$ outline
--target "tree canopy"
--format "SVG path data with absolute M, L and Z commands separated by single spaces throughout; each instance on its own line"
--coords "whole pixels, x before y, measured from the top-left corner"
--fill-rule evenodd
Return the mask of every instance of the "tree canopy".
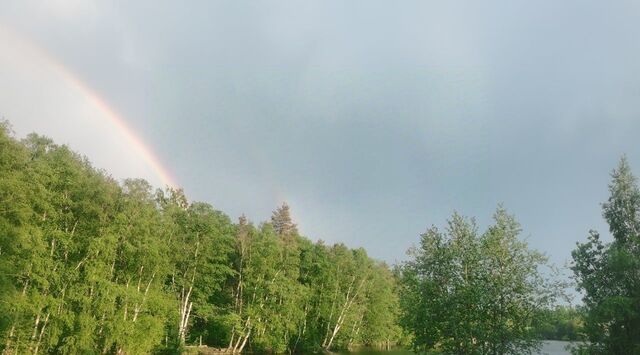
M 584 303 L 579 309 L 556 305 L 563 287 L 543 254 L 528 247 L 516 218 L 499 205 L 489 226 L 481 232 L 474 219 L 454 213 L 444 228 L 429 227 L 409 253 L 406 261 L 392 267 L 370 257 L 364 249 L 313 241 L 301 234 L 286 202 L 276 208 L 269 221 L 254 223 L 243 215 L 236 221 L 206 202 L 191 201 L 181 189 L 156 189 L 140 178 L 117 181 L 68 148 L 36 133 L 18 141 L 5 121 L 0 124 L 0 349 L 5 353 L 102 353 L 106 354 L 182 352 L 189 346 L 203 345 L 229 352 L 317 352 L 368 346 L 386 349 L 399 344 L 411 345 L 415 351 L 463 354 L 517 354 L 533 352 L 543 339 L 588 339 L 576 352 L 598 354 L 640 354 L 640 189 L 624 156 L 612 174 L 608 200 L 601 207 L 614 241 L 605 244 L 597 231 L 590 231 L 587 240 L 574 250 L 572 267 Z
M 189 200 L 180 189 L 155 190 L 144 180 L 132 179 L 119 183 L 104 172 L 93 168 L 87 159 L 35 133 L 20 141 L 13 137 L 7 123 L 0 126 L 0 350 L 7 353 L 167 353 L 179 351 L 188 345 L 202 344 L 237 352 L 245 350 L 275 352 L 313 351 L 363 345 L 381 346 L 396 343 L 401 333 L 397 324 L 398 304 L 395 279 L 388 266 L 369 257 L 363 249 L 351 249 L 342 244 L 330 245 L 312 241 L 300 235 L 285 203 L 275 211 L 271 221 L 254 225 L 243 216 L 236 222 L 209 204 Z
M 595 354 L 640 354 L 640 257 L 640 191 L 635 177 L 632 173 L 626 157 L 623 157 L 612 174 L 612 180 L 609 186 L 610 197 L 602 206 L 604 216 L 614 240 L 610 243 L 603 242 L 598 232 L 591 229 L 586 242 L 578 244 L 576 249 L 572 252 L 573 260 L 572 268 L 579 288 L 584 294 L 583 300 L 585 309 L 585 332 L 589 341 L 582 350 Z
M 519 354 L 526 353 L 539 346 L 539 334 L 537 328 L 542 310 L 551 306 L 560 290 L 561 285 L 545 277 L 540 268 L 546 264 L 546 258 L 538 252 L 529 249 L 526 243 L 519 238 L 521 228 L 516 219 L 499 206 L 493 217 L 494 223 L 484 233 L 480 233 L 474 220 L 454 214 L 443 231 L 433 226 L 421 235 L 420 245 L 410 251 L 410 260 L 401 265 L 401 304 L 403 312 L 402 323 L 413 334 L 413 348 L 417 351 L 439 351 L 458 354 Z

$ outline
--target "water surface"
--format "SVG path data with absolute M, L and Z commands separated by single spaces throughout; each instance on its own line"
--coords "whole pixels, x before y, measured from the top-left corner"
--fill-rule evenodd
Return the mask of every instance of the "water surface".
M 551 355 L 567 355 L 571 352 L 565 349 L 572 342 L 562 341 L 545 341 L 541 350 L 540 354 Z
M 566 341 L 544 341 L 542 348 L 538 355 L 570 355 L 569 351 L 564 348 L 571 343 Z M 395 349 L 387 351 L 382 350 L 370 349 L 362 349 L 355 352 L 349 354 L 366 355 L 412 355 L 414 354 L 410 351 L 402 349 Z

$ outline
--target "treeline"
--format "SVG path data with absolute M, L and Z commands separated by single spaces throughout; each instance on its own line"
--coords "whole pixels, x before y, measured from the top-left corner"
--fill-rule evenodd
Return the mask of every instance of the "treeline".
M 571 341 L 584 341 L 584 318 L 582 309 L 568 306 L 558 306 L 552 309 L 547 309 L 543 310 L 541 316 L 542 322 L 538 326 L 538 330 L 542 338 L 546 340 Z
M 168 353 L 181 351 L 185 345 L 201 344 L 236 352 L 245 351 L 282 353 L 344 348 L 357 345 L 385 347 L 395 343 L 402 334 L 398 325 L 399 303 L 396 280 L 388 266 L 370 258 L 363 249 L 351 249 L 341 244 L 327 245 L 300 236 L 285 204 L 274 211 L 271 221 L 255 225 L 242 217 L 236 222 L 206 203 L 190 202 L 180 190 L 154 190 L 144 180 L 127 180 L 120 185 L 104 172 L 95 169 L 85 158 L 35 133 L 20 141 L 14 138 L 5 123 L 0 128 L 0 347 L 4 353 Z
M 520 228 L 514 217 L 499 207 L 494 216 L 494 223 L 483 233 L 479 233 L 474 221 L 454 214 L 445 229 L 430 228 L 421 238 L 420 245 L 412 250 L 410 259 L 401 266 L 400 280 L 401 320 L 405 329 L 412 334 L 412 345 L 415 350 L 463 354 L 514 354 L 527 353 L 539 346 L 540 339 L 579 340 L 571 351 L 575 354 L 603 354 L 626 355 L 640 354 L 640 189 L 627 160 L 624 156 L 611 175 L 608 198 L 601 208 L 613 240 L 605 243 L 597 231 L 590 230 L 586 242 L 578 243 L 572 254 L 572 269 L 578 290 L 584 294 L 580 308 L 556 307 L 555 301 L 567 286 L 539 270 L 546 265 L 546 257 L 528 248 L 519 237 Z
M 613 172 L 609 199 L 601 206 L 614 241 L 605 244 L 595 230 L 573 252 L 572 269 L 585 304 L 578 309 L 555 306 L 566 285 L 558 280 L 544 255 L 527 247 L 516 218 L 499 206 L 489 227 L 481 232 L 473 219 L 454 214 L 443 229 L 431 227 L 420 237 L 419 244 L 410 250 L 408 260 L 392 268 L 367 256 L 364 250 L 312 241 L 300 235 L 285 203 L 276 209 L 269 221 L 255 225 L 242 216 L 236 222 L 207 203 L 189 201 L 180 189 L 155 190 L 144 180 L 115 181 L 109 175 L 92 167 L 87 159 L 35 133 L 20 141 L 13 137 L 6 122 L 0 126 L 0 350 L 4 354 L 29 353 L 106 353 L 111 354 L 178 353 L 190 345 L 204 345 L 230 352 L 311 352 L 367 346 L 386 348 L 402 342 L 417 351 L 463 354 L 521 354 L 539 347 L 541 339 L 587 340 L 574 352 L 584 354 L 640 354 L 640 190 L 625 157 Z

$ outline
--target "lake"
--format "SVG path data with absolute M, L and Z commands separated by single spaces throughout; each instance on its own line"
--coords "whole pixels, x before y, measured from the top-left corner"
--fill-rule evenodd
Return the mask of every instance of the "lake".
M 566 355 L 571 353 L 564 348 L 572 342 L 562 341 L 545 341 L 542 349 L 540 354 L 553 355 Z
M 542 355 L 568 355 L 571 353 L 565 349 L 565 347 L 570 344 L 570 342 L 562 341 L 544 341 L 541 351 L 537 354 Z M 365 355 L 409 355 L 414 354 L 407 350 L 398 349 L 387 351 L 383 351 L 371 349 L 364 349 L 359 351 L 350 353 L 350 354 Z

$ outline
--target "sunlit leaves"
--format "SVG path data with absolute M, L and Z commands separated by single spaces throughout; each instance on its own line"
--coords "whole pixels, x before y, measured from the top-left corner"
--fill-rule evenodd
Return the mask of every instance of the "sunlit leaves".
M 432 227 L 421 236 L 420 246 L 409 251 L 411 259 L 403 265 L 400 294 L 403 313 L 403 326 L 413 334 L 413 342 L 415 350 L 442 350 L 446 352 L 464 354 L 520 354 L 538 346 L 534 327 L 539 311 L 553 303 L 560 286 L 549 280 L 538 269 L 546 264 L 546 259 L 539 253 L 531 250 L 519 237 L 521 229 L 515 219 L 500 206 L 494 216 L 494 222 L 484 234 L 479 234 L 475 221 L 455 214 L 451 218 L 445 231 Z

